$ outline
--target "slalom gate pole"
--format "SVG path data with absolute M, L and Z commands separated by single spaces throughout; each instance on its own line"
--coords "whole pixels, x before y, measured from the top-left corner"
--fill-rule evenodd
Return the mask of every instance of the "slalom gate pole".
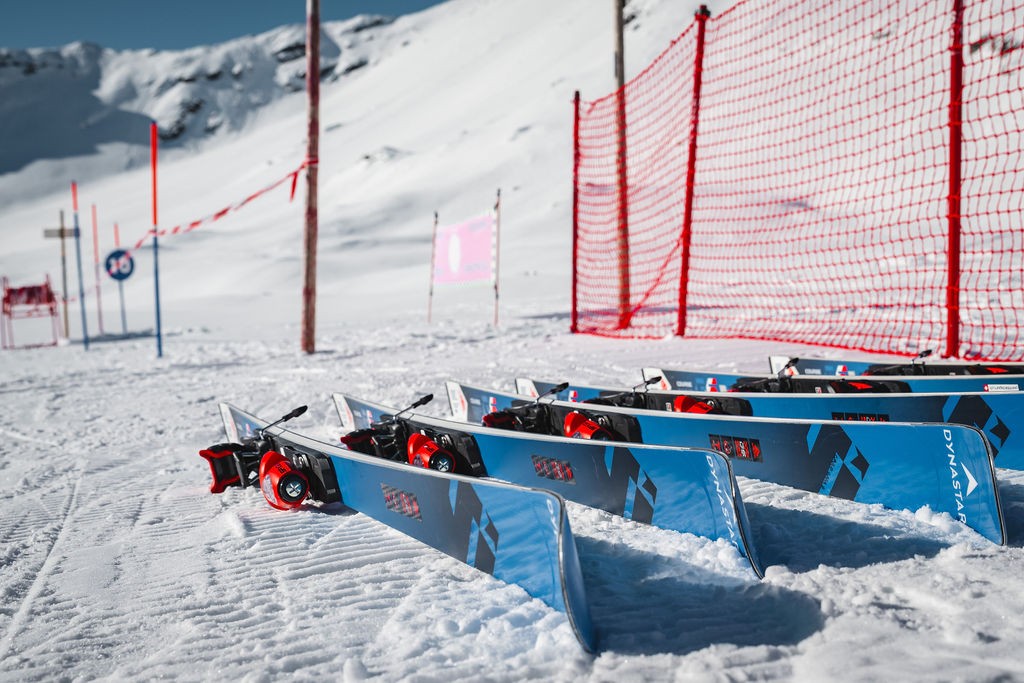
M 119 294 L 122 329 L 122 335 L 127 337 L 127 328 L 125 307 L 123 285 L 123 280 L 117 280 Z M 115 249 L 120 249 L 119 228 L 118 223 L 115 222 L 113 228 Z
M 162 359 L 162 338 L 161 315 L 159 281 L 158 251 L 159 247 L 158 242 L 157 164 L 158 156 L 158 132 L 157 123 L 153 120 L 150 129 L 151 163 L 152 189 L 152 220 L 155 304 L 156 327 L 157 357 Z
M 79 224 L 77 183 L 72 181 L 71 187 L 72 191 L 73 209 L 73 223 L 75 242 L 79 287 L 79 296 L 82 324 L 83 346 L 85 350 L 89 350 L 89 340 L 85 307 L 84 282 L 82 269 L 81 244 Z

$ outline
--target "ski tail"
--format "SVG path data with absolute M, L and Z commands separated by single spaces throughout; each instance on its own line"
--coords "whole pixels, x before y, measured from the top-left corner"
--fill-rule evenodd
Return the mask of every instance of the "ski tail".
M 725 538 L 729 539 L 748 560 L 752 568 L 759 578 L 764 578 L 764 569 L 756 552 L 752 537 L 750 523 L 731 464 L 728 458 L 716 451 L 703 451 L 703 455 L 708 468 L 709 475 L 704 487 L 709 497 L 716 498 L 721 512 L 719 518 L 726 526 Z
M 527 593 L 566 615 L 579 643 L 589 652 L 597 651 L 597 636 L 591 619 L 574 540 L 562 497 L 550 492 L 491 480 L 448 475 L 367 456 L 278 427 L 267 429 L 286 453 L 328 458 L 343 504 L 500 580 L 521 586 Z M 267 422 L 233 406 L 222 404 L 221 409 L 229 439 L 266 426 Z
M 541 395 L 554 400 L 573 402 L 582 402 L 603 397 L 607 394 L 618 394 L 631 392 L 629 388 L 619 389 L 607 389 L 571 384 L 567 385 L 546 381 L 527 378 L 515 378 L 516 393 L 527 397 L 536 398 Z M 561 390 L 555 390 L 560 386 L 564 386 Z
M 460 386 L 457 382 L 450 381 L 446 381 L 446 391 L 449 401 L 449 409 L 454 419 L 464 422 L 469 422 L 469 405 L 466 397 Z
M 346 505 L 498 579 L 518 585 L 553 609 L 565 613 L 580 643 L 589 651 L 595 651 L 596 640 L 573 538 L 563 500 L 554 493 L 487 480 L 437 474 L 428 470 L 332 453 L 332 459 L 342 490 L 343 501 Z M 344 484 L 359 480 L 359 487 Z
M 659 389 L 663 391 L 670 391 L 675 389 L 670 382 L 670 381 L 665 378 L 664 373 L 660 368 L 646 367 L 642 369 L 642 376 L 645 381 L 653 380 L 653 378 L 662 378 L 656 382 L 656 387 L 650 387 Z
M 229 441 L 237 443 L 253 437 L 257 430 L 269 423 L 227 403 L 220 403 L 219 408 L 226 436 Z
M 471 388 L 449 379 L 446 383 L 446 390 L 449 400 L 449 406 L 453 417 L 457 420 L 474 424 L 480 424 L 485 415 L 530 402 L 529 398 L 503 392 L 492 392 L 481 389 Z
M 734 514 L 737 521 L 737 532 L 739 536 L 739 546 L 749 559 L 752 567 L 759 578 L 764 578 L 764 568 L 756 552 L 756 548 L 753 542 L 752 529 L 744 502 L 729 459 L 716 450 L 711 452 L 723 462 L 718 467 L 726 470 L 730 484 L 731 500 Z
M 769 374 L 777 375 L 790 361 L 792 357 L 781 355 L 769 355 Z
M 533 398 L 537 398 L 542 390 L 534 380 L 526 378 L 515 378 L 515 392 L 522 395 Z
M 344 431 L 349 432 L 357 430 L 370 428 L 373 423 L 380 421 L 383 416 L 383 411 L 378 410 L 374 411 L 371 406 L 367 405 L 363 407 L 355 405 L 345 400 L 338 400 L 338 396 L 335 394 L 335 404 Z

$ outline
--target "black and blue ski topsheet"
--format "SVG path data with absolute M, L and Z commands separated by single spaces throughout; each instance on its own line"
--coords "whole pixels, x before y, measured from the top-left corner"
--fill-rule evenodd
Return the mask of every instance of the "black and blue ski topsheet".
M 868 360 L 846 359 L 796 358 L 774 355 L 769 357 L 770 372 L 776 374 L 788 365 L 799 374 L 826 376 L 847 376 L 851 375 L 876 376 L 897 375 L 910 376 L 963 375 L 986 376 L 993 381 L 997 381 L 1002 376 L 1024 375 L 1024 365 L 1018 364 L 951 361 L 932 361 L 912 359 L 900 360 Z M 1024 379 L 1016 376 L 1014 380 Z
M 853 393 L 866 392 L 889 393 L 960 393 L 983 392 L 1015 392 L 1024 391 L 1024 376 L 981 375 L 899 376 L 880 375 L 828 377 L 828 376 L 797 375 L 785 377 L 786 391 L 793 393 Z M 648 367 L 641 370 L 645 379 L 661 377 L 663 382 L 659 387 L 667 390 L 700 391 L 731 391 L 743 386 L 782 384 L 778 375 L 757 375 L 701 370 L 681 370 Z
M 869 423 L 673 413 L 551 400 L 552 422 L 559 423 L 567 415 L 582 408 L 591 415 L 602 415 L 621 432 L 627 432 L 632 440 L 648 443 L 714 448 L 731 458 L 735 474 L 760 479 L 826 495 L 867 503 L 878 503 L 894 509 L 916 510 L 925 506 L 936 512 L 944 512 L 997 544 L 1007 543 L 990 447 L 979 429 L 963 425 L 880 422 Z M 487 412 L 497 411 L 535 400 L 520 395 L 450 382 L 446 383 L 453 416 L 478 423 Z
M 366 456 L 276 426 L 268 430 L 281 445 L 302 452 L 315 452 L 329 455 L 343 504 L 501 580 L 518 585 L 554 609 L 565 613 L 580 643 L 589 651 L 594 651 L 596 642 L 575 545 L 562 497 L 549 491 L 524 487 L 494 480 L 449 475 Z M 250 436 L 267 422 L 229 404 L 220 404 L 228 439 L 236 443 Z
M 920 422 L 963 424 L 979 428 L 989 440 L 996 467 L 1024 470 L 1024 394 L 1015 392 L 982 392 L 951 394 L 891 394 L 881 393 L 845 394 L 800 394 L 741 392 L 706 393 L 647 390 L 632 395 L 643 397 L 644 408 L 675 412 L 677 398 L 683 396 L 715 406 L 727 415 L 867 422 Z M 559 400 L 584 401 L 633 391 L 629 389 L 570 384 L 564 389 L 551 395 Z M 524 378 L 516 378 L 516 392 L 528 396 L 537 396 L 554 389 L 555 383 Z
M 747 515 L 728 459 L 717 451 L 639 444 L 600 442 L 500 430 L 418 414 L 403 414 L 415 429 L 427 428 L 432 432 L 471 435 L 488 476 L 522 485 L 549 489 L 572 501 L 655 526 L 732 543 L 760 578 L 764 573 L 752 546 Z M 344 430 L 365 429 L 397 410 L 389 407 L 337 393 L 333 395 Z

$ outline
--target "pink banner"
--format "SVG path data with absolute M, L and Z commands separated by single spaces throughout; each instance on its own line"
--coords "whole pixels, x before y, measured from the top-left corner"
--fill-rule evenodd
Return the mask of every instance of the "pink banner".
M 433 280 L 436 284 L 465 283 L 494 280 L 494 217 L 489 215 L 475 218 L 462 223 L 438 228 L 436 235 Z

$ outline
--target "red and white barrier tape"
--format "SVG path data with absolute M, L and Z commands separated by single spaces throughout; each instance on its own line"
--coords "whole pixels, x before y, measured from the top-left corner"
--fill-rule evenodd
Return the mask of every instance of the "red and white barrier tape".
M 153 236 L 164 237 L 182 234 L 195 230 L 201 226 L 215 222 L 227 215 L 242 208 L 254 200 L 278 187 L 290 179 L 291 187 L 289 202 L 294 199 L 299 175 L 302 170 L 310 166 L 317 165 L 318 159 L 306 159 L 298 168 L 272 183 L 251 194 L 242 200 L 219 210 L 214 213 L 186 224 L 179 225 L 172 228 L 154 230 L 150 229 L 139 239 L 131 249 L 127 249 L 125 255 L 119 260 L 111 264 L 111 272 L 116 272 L 131 256 L 133 252 L 139 249 Z

